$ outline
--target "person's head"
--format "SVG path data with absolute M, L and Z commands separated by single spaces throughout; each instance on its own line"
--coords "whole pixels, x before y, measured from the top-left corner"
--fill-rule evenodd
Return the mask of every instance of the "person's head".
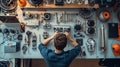
M 62 50 L 66 47 L 67 43 L 67 39 L 65 34 L 59 33 L 61 34 L 57 34 L 54 40 L 54 47 L 58 50 Z

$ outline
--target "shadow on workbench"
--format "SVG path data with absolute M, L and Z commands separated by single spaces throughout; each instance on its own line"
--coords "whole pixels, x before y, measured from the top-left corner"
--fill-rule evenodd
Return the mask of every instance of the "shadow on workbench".
M 76 59 L 71 63 L 70 67 L 106 67 L 104 66 L 99 66 L 99 61 L 101 60 L 97 59 Z M 46 65 L 43 59 L 25 59 L 23 60 L 24 64 L 23 62 L 23 67 L 46 67 Z
M 120 67 L 120 59 L 76 59 L 71 63 L 70 67 Z M 46 66 L 46 65 L 43 59 L 25 59 L 20 62 L 22 63 L 23 61 L 23 66 L 21 64 L 20 67 L 47 67 Z M 18 65 L 18 67 L 19 67 L 19 66 Z

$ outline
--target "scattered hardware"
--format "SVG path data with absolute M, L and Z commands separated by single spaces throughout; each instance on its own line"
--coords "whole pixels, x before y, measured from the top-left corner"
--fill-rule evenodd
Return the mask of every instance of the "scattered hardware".
M 88 0 L 88 2 L 90 6 L 94 6 L 95 4 L 95 0 Z
M 21 32 L 25 32 L 25 24 L 24 23 L 20 23 L 20 30 Z
M 86 24 L 86 34 L 90 34 L 91 35 L 95 34 L 96 30 L 95 29 L 95 21 L 93 20 L 88 20 Z
M 78 32 L 75 32 L 74 37 L 80 37 L 84 38 L 85 37 L 82 33 Z
M 63 6 L 64 4 L 64 0 L 54 0 L 54 4 L 57 6 Z
M 82 27 L 80 24 L 76 24 L 74 27 L 75 33 L 77 31 L 81 31 Z
M 80 56 L 83 57 L 81 56 L 86 56 L 85 47 L 86 46 L 81 46 Z
M 17 2 L 16 0 L 1 0 L 0 3 L 0 7 L 6 11 L 11 11 L 16 9 L 17 5 L 16 1 Z
M 44 24 L 43 27 L 45 29 L 51 29 L 52 25 L 51 27 L 51 24 L 46 22 L 45 26 Z
M 37 37 L 35 33 L 33 33 L 32 36 L 32 49 L 35 50 L 37 49 Z
M 84 4 L 85 0 L 77 0 L 78 4 Z
M 59 24 L 60 24 L 60 23 L 58 19 L 58 13 L 55 13 L 56 19 L 56 23 Z
M 89 19 L 88 18 L 92 17 L 93 13 L 94 13 L 94 9 L 86 8 L 81 8 L 79 12 L 80 16 L 85 19 Z
M 94 34 L 95 32 L 95 28 L 90 27 L 90 29 L 89 27 L 87 31 L 88 33 L 89 34 Z
M 111 38 L 117 38 L 118 36 L 118 23 L 108 23 L 108 37 Z
M 106 38 L 105 33 L 106 29 L 105 31 L 105 26 L 103 25 L 100 26 L 102 27 L 98 30 L 99 32 L 98 33 L 98 37 L 101 37 L 97 40 L 99 40 L 98 43 L 99 43 L 99 47 L 100 51 L 102 51 L 104 54 L 104 58 L 106 58 L 107 47 L 106 49 L 107 45 L 106 47 L 106 39 L 105 41 Z
M 104 25 L 102 25 L 101 28 L 101 33 L 102 39 L 101 37 L 102 41 L 102 45 L 101 48 L 104 52 L 106 50 L 106 46 L 105 37 L 105 32 Z
M 54 26 L 54 33 L 55 31 L 62 32 L 70 32 L 71 29 L 69 25 L 68 26 L 66 25 L 67 26 L 61 25 L 58 25 Z
M 34 6 L 38 6 L 38 5 L 43 3 L 43 0 L 28 0 L 29 3 Z
M 22 51 L 23 49 L 23 54 L 26 54 L 27 50 L 27 48 L 26 43 L 24 46 L 23 44 Z
M 94 20 L 88 20 L 87 25 L 92 27 L 96 25 L 95 24 Z
M 50 20 L 51 18 L 51 14 L 49 13 L 44 13 L 44 20 Z
M 6 41 L 4 44 L 4 52 L 7 53 L 15 53 L 19 51 L 20 51 L 20 44 L 21 43 L 17 42 Z
M 106 10 L 101 11 L 98 15 L 98 19 L 102 22 L 106 22 L 111 18 L 111 14 L 110 11 Z
M 113 43 L 112 48 L 113 52 L 115 56 L 120 56 L 120 44 L 116 44 L 118 43 L 114 44 Z
M 116 1 L 117 0 L 97 0 L 95 1 L 99 4 L 100 8 L 103 7 L 111 7 L 115 5 Z
M 28 47 L 30 44 L 31 39 L 30 41 L 32 32 L 28 31 L 26 32 L 27 38 L 28 42 L 27 40 Z
M 48 32 L 43 32 L 43 38 L 46 39 L 50 36 L 49 35 Z
M 8 35 L 9 34 L 9 30 L 6 28 L 3 30 L 3 34 L 7 34 Z
M 19 34 L 17 39 L 21 41 L 23 38 L 24 37 L 20 34 Z
M 94 39 L 93 38 L 89 38 L 87 41 L 86 45 L 87 45 L 88 50 L 91 54 L 95 51 L 95 47 L 96 43 Z
M 76 39 L 76 41 L 81 47 L 83 44 L 83 39 Z
M 18 0 L 18 5 L 21 7 L 25 7 L 27 3 L 26 0 Z
M 66 0 L 67 5 L 68 4 L 71 4 L 72 2 L 72 0 Z

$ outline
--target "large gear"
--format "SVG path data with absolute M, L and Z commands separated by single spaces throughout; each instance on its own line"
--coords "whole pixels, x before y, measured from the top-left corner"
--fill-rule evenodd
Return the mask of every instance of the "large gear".
M 0 0 L 0 7 L 5 10 L 8 11 L 15 10 L 17 6 L 17 1 L 15 0 Z

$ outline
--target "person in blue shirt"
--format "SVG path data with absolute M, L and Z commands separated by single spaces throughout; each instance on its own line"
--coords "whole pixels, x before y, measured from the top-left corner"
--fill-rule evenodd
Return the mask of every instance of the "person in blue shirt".
M 79 44 L 72 38 L 68 32 L 63 33 L 55 32 L 52 36 L 46 39 L 41 43 L 40 42 L 39 49 L 41 54 L 44 58 L 45 61 L 47 65 L 47 67 L 69 67 L 69 66 L 74 59 L 79 53 L 81 50 L 81 48 Z M 64 47 L 65 48 L 67 44 L 67 40 L 69 40 L 74 47 L 73 49 L 66 51 L 64 51 Z M 54 50 L 49 49 L 48 50 L 47 45 L 51 40 L 54 40 L 54 45 L 53 43 L 54 47 Z

